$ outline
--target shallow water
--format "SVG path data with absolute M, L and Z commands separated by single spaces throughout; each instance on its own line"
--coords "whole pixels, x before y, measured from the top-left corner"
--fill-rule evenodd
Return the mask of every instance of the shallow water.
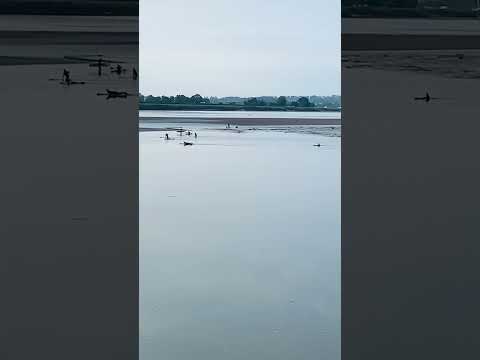
M 284 118 L 307 119 L 341 119 L 341 112 L 300 112 L 284 111 L 286 112 L 278 111 L 186 111 L 142 110 L 139 113 L 140 117 L 162 117 L 171 118 L 175 117 L 184 118 L 223 118 L 228 117 L 233 119 L 238 118 Z
M 140 131 L 140 354 L 142 360 L 173 359 L 177 360 L 206 359 L 210 360 L 239 359 L 317 359 L 340 360 L 340 138 L 308 133 L 260 130 L 239 132 L 216 128 L 212 125 L 192 124 L 190 128 L 199 134 L 197 139 L 169 131 L 174 140 L 165 141 L 163 131 Z M 194 146 L 182 146 L 183 139 L 194 142 Z M 158 129 L 176 124 L 149 125 Z M 313 147 L 314 143 L 322 143 L 323 147 Z
M 46 15 L 0 15 L 0 31 L 50 31 L 73 32 L 138 32 L 138 17 L 132 16 L 68 16 Z
M 342 20 L 342 33 L 354 33 L 391 34 L 403 34 L 456 35 L 478 35 L 480 31 L 479 23 L 478 19 L 454 18 L 447 19 L 445 18 L 434 18 L 430 19 L 424 18 L 390 18 L 386 19 L 376 18 L 346 18 Z

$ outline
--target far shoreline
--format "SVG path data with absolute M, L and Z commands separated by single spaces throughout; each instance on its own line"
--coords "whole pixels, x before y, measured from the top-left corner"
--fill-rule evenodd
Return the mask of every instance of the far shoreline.
M 287 118 L 250 118 L 242 117 L 244 118 L 221 117 L 188 117 L 183 118 L 175 117 L 139 117 L 139 122 L 150 123 L 185 123 L 208 124 L 227 124 L 243 126 L 253 126 L 276 125 L 341 125 L 341 119 L 329 119 Z

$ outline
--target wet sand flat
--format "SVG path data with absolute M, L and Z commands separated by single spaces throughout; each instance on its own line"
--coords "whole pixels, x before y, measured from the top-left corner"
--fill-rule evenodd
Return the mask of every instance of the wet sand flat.
M 342 50 L 346 51 L 357 50 L 431 50 L 480 49 L 480 35 L 439 35 L 435 34 L 429 35 L 397 34 L 356 34 L 348 33 L 342 35 Z
M 0 31 L 0 45 L 26 45 L 30 44 L 39 45 L 43 44 L 47 45 L 58 44 L 79 45 L 99 44 L 107 44 L 111 45 L 118 44 L 138 44 L 138 32 L 102 32 L 80 31 L 72 31 L 68 32 L 64 31 Z
M 220 118 L 216 117 L 209 118 L 191 117 L 187 118 L 149 117 L 140 117 L 140 121 L 145 123 L 152 122 L 159 122 L 194 123 L 225 124 L 228 123 L 243 126 L 277 125 L 341 125 L 341 119 L 312 119 L 282 118 L 228 118 L 230 117 Z
M 60 64 L 68 64 L 81 63 L 81 61 L 68 60 L 61 57 L 41 57 L 35 56 L 31 57 L 25 56 L 0 56 L 0 66 L 8 66 L 23 65 Z

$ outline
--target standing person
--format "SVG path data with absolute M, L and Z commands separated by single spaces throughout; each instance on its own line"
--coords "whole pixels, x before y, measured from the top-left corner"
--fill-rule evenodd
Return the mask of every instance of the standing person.
M 70 79 L 70 72 L 66 69 L 63 70 L 62 80 L 68 84 L 71 80 Z
M 197 137 L 197 133 L 195 131 L 194 136 L 196 139 Z
M 102 74 L 102 66 L 104 66 L 103 59 L 101 58 L 100 57 L 97 61 L 96 65 L 98 68 L 98 76 L 101 76 Z
M 168 133 L 166 133 L 165 138 L 167 140 L 169 140 L 169 137 Z

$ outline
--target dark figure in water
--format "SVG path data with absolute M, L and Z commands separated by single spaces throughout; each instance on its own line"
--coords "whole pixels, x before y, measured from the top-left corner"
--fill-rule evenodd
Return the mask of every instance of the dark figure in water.
M 194 136 L 196 139 L 197 137 L 197 133 L 195 131 Z
M 169 136 L 167 132 L 165 135 L 165 139 L 168 140 L 169 140 Z
M 431 98 L 428 92 L 426 92 L 426 96 L 424 97 L 415 97 L 415 100 L 423 100 L 427 102 L 429 102 Z
M 102 74 L 102 66 L 104 66 L 104 63 L 102 58 L 99 58 L 97 61 L 95 66 L 97 66 L 98 70 L 98 76 L 101 76 Z
M 64 69 L 63 72 L 62 79 L 65 83 L 70 84 L 71 80 L 70 77 L 70 72 L 66 69 Z
M 115 67 L 116 68 L 110 71 L 119 75 L 121 75 L 122 71 L 122 68 L 120 64 L 116 64 L 118 65 Z
M 138 76 L 137 69 L 136 71 L 135 66 L 132 71 L 133 75 L 133 79 L 136 80 L 137 80 Z

